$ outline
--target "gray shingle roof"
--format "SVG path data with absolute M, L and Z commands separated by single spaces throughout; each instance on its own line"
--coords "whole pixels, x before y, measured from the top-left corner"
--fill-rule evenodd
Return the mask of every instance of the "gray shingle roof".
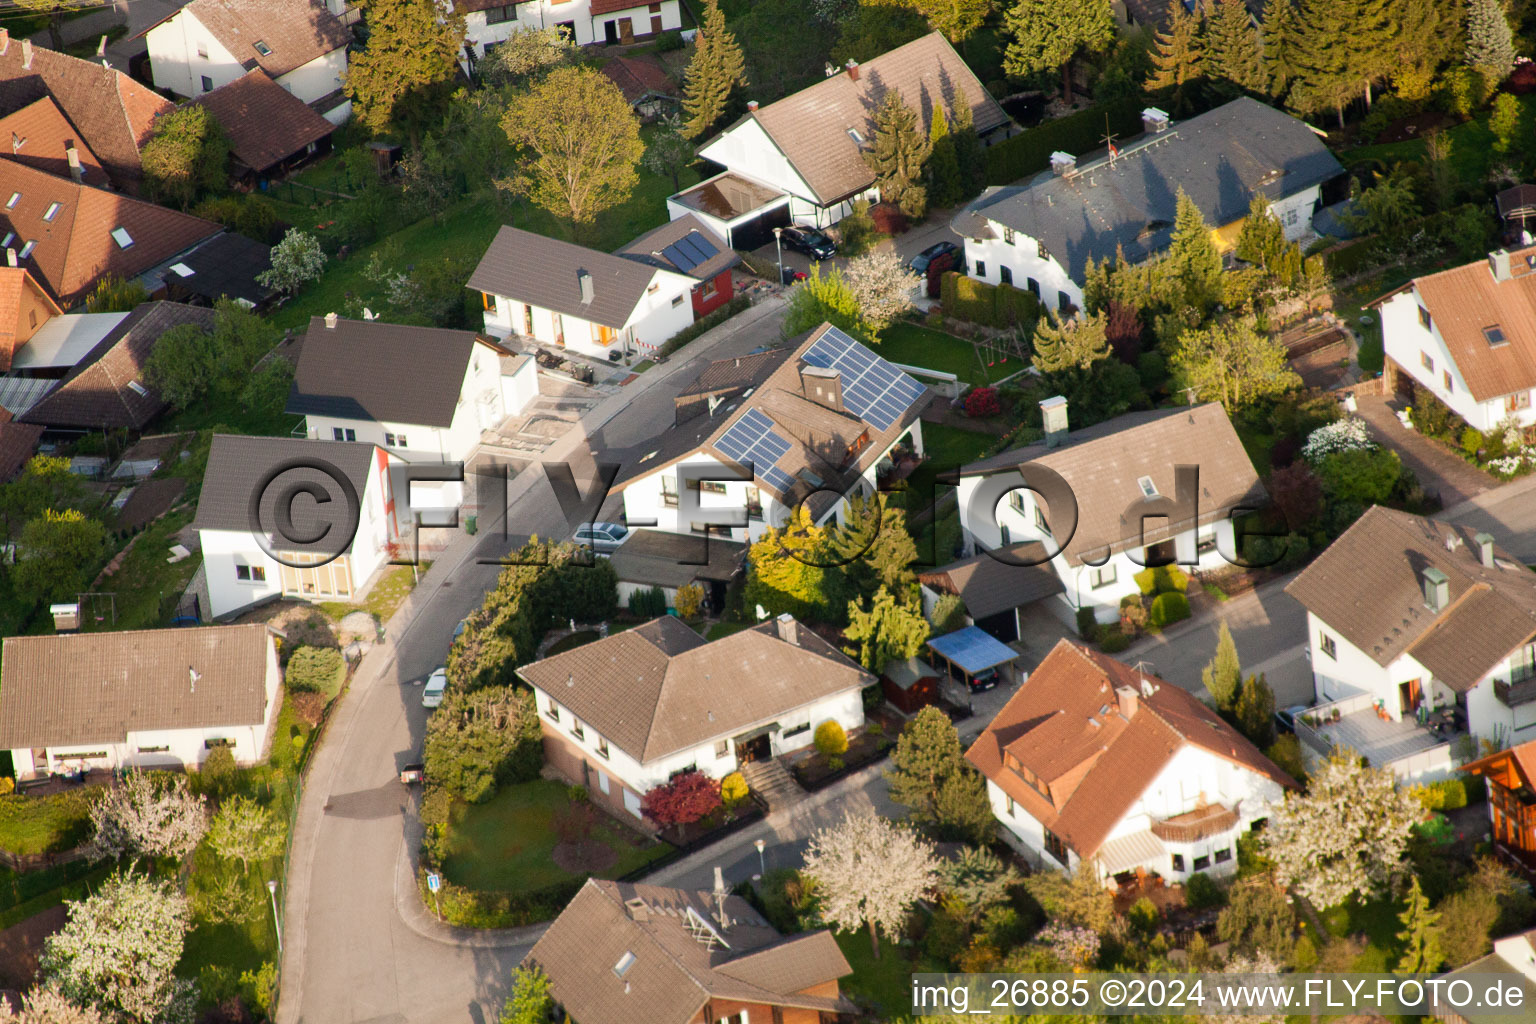
M 0 749 L 123 741 L 129 731 L 230 727 L 262 723 L 265 715 L 266 654 L 272 642 L 268 627 L 258 624 L 8 638 L 4 641 L 0 685 Z M 194 686 L 188 670 L 198 673 Z
M 656 268 L 682 273 L 699 281 L 709 280 L 741 261 L 740 255 L 721 238 L 693 214 L 689 213 L 645 233 L 616 251 L 616 255 Z M 714 255 L 702 263 L 687 269 L 675 265 L 664 251 L 679 240 L 690 236 L 703 239 L 714 249 Z
M 1106 159 L 1080 160 L 1076 175 L 1047 177 L 1032 184 L 991 189 L 955 216 L 954 231 L 967 237 L 981 237 L 976 217 L 992 220 L 1041 241 L 1074 279 L 1080 279 L 1087 260 L 1113 257 L 1119 247 L 1133 263 L 1167 247 L 1176 213 L 1177 190 L 1182 187 L 1214 227 L 1244 218 L 1253 196 L 1259 192 L 1275 200 L 1341 175 L 1342 165 L 1304 122 L 1246 96 L 1159 132 L 1126 143 L 1112 164 Z
M 325 416 L 447 428 L 453 422 L 471 355 L 477 343 L 487 346 L 487 357 L 511 354 L 468 331 L 402 325 L 338 318 L 335 328 L 328 328 L 323 317 L 313 317 L 302 343 L 286 411 L 293 414 Z
M 508 226 L 501 227 L 468 281 L 469 288 L 569 315 L 617 329 L 624 327 L 657 271 L 643 263 Z M 583 270 L 592 277 L 593 297 L 591 303 L 583 303 L 578 275 Z
M 637 529 L 632 532 L 626 541 L 609 555 L 609 560 L 620 581 L 675 588 L 697 579 L 728 581 L 739 569 L 746 545 L 720 538 L 650 529 Z
M 1039 542 L 1028 542 L 1011 546 L 1008 551 L 1020 560 L 1037 563 L 1027 566 L 1008 564 L 988 551 L 919 574 L 920 581 L 937 591 L 955 594 L 963 600 L 967 611 L 973 618 L 986 618 L 1063 592 L 1065 588 L 1060 578 L 1044 558 L 1046 548 Z

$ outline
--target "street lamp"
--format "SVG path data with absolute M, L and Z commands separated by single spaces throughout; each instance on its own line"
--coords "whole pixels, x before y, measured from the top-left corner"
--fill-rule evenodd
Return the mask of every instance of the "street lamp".
M 281 921 L 276 901 L 277 882 L 269 879 L 266 884 L 271 902 L 276 931 L 278 954 L 282 953 Z
M 764 855 L 766 843 L 764 839 L 760 838 L 754 841 L 754 845 L 759 855 L 760 863 L 760 874 L 766 874 Z
M 783 229 L 781 226 L 773 228 L 776 246 L 776 261 L 778 276 L 778 284 L 782 286 L 784 282 L 783 277 L 781 235 Z

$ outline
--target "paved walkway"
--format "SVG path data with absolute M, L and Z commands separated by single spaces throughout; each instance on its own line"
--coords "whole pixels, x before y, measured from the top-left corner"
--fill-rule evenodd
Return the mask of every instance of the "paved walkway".
M 1373 436 L 1381 443 L 1397 451 L 1404 465 L 1415 473 L 1426 493 L 1437 494 L 1445 508 L 1453 507 L 1497 486 L 1498 481 L 1414 430 L 1404 427 L 1385 398 L 1374 396 L 1358 398 L 1358 413 L 1367 423 Z

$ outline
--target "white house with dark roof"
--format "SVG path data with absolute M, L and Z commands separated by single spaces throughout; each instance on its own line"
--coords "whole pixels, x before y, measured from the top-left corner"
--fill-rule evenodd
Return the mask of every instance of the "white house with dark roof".
M 209 608 L 203 609 L 204 618 L 221 618 L 267 600 L 285 597 L 312 601 L 353 599 L 366 589 L 410 524 L 402 522 L 403 506 L 398 508 L 388 469 L 400 460 L 375 444 L 215 434 L 211 447 L 193 526 L 199 531 Z M 329 499 L 324 502 L 298 497 L 289 510 L 301 538 L 318 537 L 314 543 L 283 536 L 280 527 L 280 499 L 301 486 Z M 258 492 L 263 496 L 258 519 L 253 523 L 252 506 Z
M 1143 112 L 1144 134 L 1102 155 L 1052 154 L 1052 172 L 1030 182 L 989 189 L 953 216 L 951 228 L 964 238 L 970 277 L 995 284 L 1004 283 L 1034 293 L 1048 309 L 1082 309 L 1086 261 L 1113 259 L 1120 253 L 1136 264 L 1164 250 L 1170 242 L 1180 187 L 1195 202 L 1225 248 L 1233 247 L 1254 195 L 1266 195 L 1289 240 L 1307 240 L 1322 184 L 1344 173 L 1341 165 L 1308 124 L 1246 96 L 1180 123 L 1153 107 Z
M 614 488 L 624 499 L 626 522 L 679 533 L 704 532 L 729 540 L 756 541 L 768 527 L 782 525 L 803 501 L 817 524 L 839 517 L 852 493 L 874 494 L 880 475 L 901 458 L 923 455 L 920 413 L 933 394 L 922 384 L 834 326 L 825 323 L 789 349 L 776 350 L 777 367 L 753 363 L 753 372 L 763 382 L 726 399 L 707 396 L 702 404 L 680 395 L 677 406 L 693 414 L 662 434 L 630 450 Z M 725 516 L 741 517 L 745 509 L 745 525 L 728 525 Z M 700 377 L 719 377 L 712 365 Z
M 638 237 L 618 250 L 617 255 L 657 269 L 684 274 L 696 282 L 691 289 L 690 298 L 695 319 L 705 316 L 727 303 L 733 297 L 732 269 L 741 262 L 739 254 L 717 233 L 696 216 L 689 214 L 670 221 Z
M 264 623 L 237 625 L 5 638 L 0 660 L 0 749 L 9 750 L 18 780 L 39 778 L 61 771 L 126 768 L 163 769 L 197 768 L 214 748 L 229 747 L 238 765 L 252 765 L 266 756 L 279 704 L 280 673 L 274 635 Z
M 654 4 L 630 0 L 528 0 L 508 4 L 497 0 L 456 0 L 454 6 L 465 16 L 466 28 L 465 48 L 473 59 L 480 59 L 515 32 L 553 27 L 562 29 L 566 36 L 578 45 L 602 44 L 623 45 L 652 38 L 664 31 L 679 29 L 683 26 L 679 0 L 660 0 Z
M 643 794 L 681 772 L 696 769 L 717 781 L 750 761 L 780 756 L 810 746 L 816 726 L 833 719 L 849 732 L 865 724 L 861 691 L 876 679 L 788 614 L 711 642 L 672 615 L 518 668 L 518 676 L 533 688 L 540 716 L 546 761 L 566 778 L 586 786 L 593 800 L 641 818 Z
M 503 225 L 468 281 L 468 288 L 481 292 L 486 333 L 498 338 L 516 337 L 602 359 L 653 352 L 672 336 L 693 322 L 694 311 L 689 298 L 698 281 L 684 272 L 592 249 Z M 711 259 L 717 253 L 700 251 L 700 259 Z
M 962 529 L 967 544 L 1009 558 L 1000 548 L 1037 541 L 1049 548 L 1049 563 L 1064 584 L 1060 599 L 1047 605 L 1071 622 L 1079 608 L 1093 608 L 1098 621 L 1117 621 L 1121 599 L 1140 592 L 1133 576 L 1147 566 L 1175 562 L 1187 570 L 1217 569 L 1235 560 L 1234 510 L 1257 510 L 1268 502 L 1260 480 L 1225 411 L 1217 404 L 1130 413 L 1087 428 L 1069 430 L 1066 400 L 1056 396 L 1041 403 L 1047 433 L 1044 440 L 963 467 L 957 492 Z M 1066 484 L 1066 493 L 1033 477 L 1036 467 L 1050 471 Z
M 516 355 L 473 332 L 346 319 L 330 314 L 312 319 L 303 340 L 286 411 L 303 417 L 308 438 L 376 444 L 409 462 L 467 462 L 483 433 L 522 411 L 537 394 L 537 367 L 531 357 Z
M 865 158 L 874 143 L 874 113 L 888 90 L 896 89 L 919 117 L 919 129 L 926 137 L 935 107 L 942 104 L 952 125 L 957 104 L 970 105 L 974 128 L 985 144 L 1012 133 L 1013 122 L 944 37 L 935 31 L 861 64 L 851 62 L 843 69 L 828 68 L 827 79 L 763 107 L 749 101 L 747 114 L 700 147 L 699 156 L 724 167 L 730 176 L 760 186 L 761 194 L 744 204 L 739 200 L 752 190 L 732 187 L 729 193 L 738 197 L 723 220 L 741 223 L 778 211 L 783 223 L 808 222 L 823 228 L 849 214 L 854 199 L 877 200 L 874 175 Z M 715 183 L 713 179 L 668 201 L 674 217 L 686 207 L 709 212 L 710 199 L 688 199 L 699 190 Z

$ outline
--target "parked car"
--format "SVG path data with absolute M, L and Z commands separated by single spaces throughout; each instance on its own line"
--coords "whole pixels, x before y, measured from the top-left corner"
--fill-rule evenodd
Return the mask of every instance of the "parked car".
M 985 692 L 997 686 L 1000 680 L 1000 676 L 996 668 L 991 668 L 972 676 L 968 681 L 969 690 L 973 693 Z
M 828 236 L 816 229 L 806 226 L 794 226 L 782 229 L 781 238 L 783 245 L 817 260 L 827 260 L 836 254 L 836 245 Z
M 1294 734 L 1296 719 L 1308 710 L 1308 705 L 1297 704 L 1288 707 L 1274 713 L 1274 722 L 1277 733 L 1288 734 Z
M 626 526 L 617 523 L 605 522 L 587 523 L 578 528 L 573 536 L 574 542 L 600 553 L 609 552 L 617 548 L 627 539 L 629 532 Z
M 402 784 L 420 783 L 424 781 L 424 763 L 414 762 L 404 765 L 401 770 L 399 777 Z
M 464 633 L 467 627 L 467 617 L 458 621 L 453 631 L 451 639 L 456 640 Z
M 431 673 L 426 682 L 422 698 L 422 705 L 427 708 L 435 708 L 442 704 L 447 684 L 446 667 L 440 667 Z
M 965 272 L 963 252 L 959 246 L 952 242 L 942 241 L 927 248 L 911 259 L 908 264 L 909 269 L 920 275 L 926 275 L 931 267 L 937 265 L 938 269 L 956 269 L 963 273 Z

